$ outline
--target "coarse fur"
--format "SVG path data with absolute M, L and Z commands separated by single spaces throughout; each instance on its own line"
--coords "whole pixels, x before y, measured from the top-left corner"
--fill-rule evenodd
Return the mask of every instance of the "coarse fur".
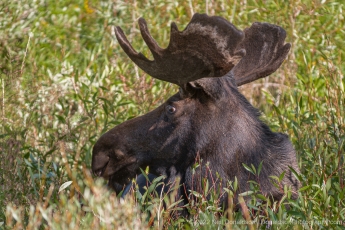
M 236 176 L 238 183 L 238 193 L 249 191 L 249 180 L 259 182 L 262 193 L 276 200 L 280 200 L 284 194 L 284 187 L 277 187 L 272 184 L 270 176 L 279 176 L 285 173 L 281 185 L 291 186 L 292 192 L 292 197 L 296 199 L 299 182 L 292 174 L 290 167 L 299 172 L 294 149 L 286 134 L 272 132 L 267 125 L 260 120 L 260 114 L 238 90 L 239 77 L 235 73 L 240 73 L 245 77 L 245 71 L 235 66 L 233 70 L 222 76 L 193 79 L 185 82 L 181 78 L 174 83 L 180 85 L 180 91 L 171 97 L 163 104 L 154 110 L 142 116 L 127 121 L 115 127 L 103 135 L 94 146 L 92 160 L 92 169 L 96 175 L 102 176 L 109 180 L 109 184 L 116 192 L 120 192 L 136 175 L 140 174 L 140 169 L 149 166 L 150 174 L 166 176 L 165 183 L 172 182 L 178 177 L 181 185 L 177 196 L 188 197 L 190 189 L 202 193 L 201 180 L 206 178 L 222 188 L 226 187 L 227 181 L 233 181 Z M 280 66 L 282 57 L 287 54 L 286 49 L 278 55 L 280 63 L 276 63 L 274 68 L 267 64 L 272 60 L 262 62 L 270 68 L 264 68 L 262 63 L 251 67 L 240 62 L 239 66 L 243 66 L 251 71 L 250 76 L 245 82 L 265 76 Z M 243 167 L 244 164 L 258 168 L 262 161 L 262 169 L 260 175 L 256 177 Z M 213 23 L 218 23 L 219 17 L 213 19 L 204 15 L 196 15 L 201 19 L 205 18 Z M 123 48 L 127 53 L 132 51 L 132 59 L 138 58 L 126 43 Z M 246 47 L 247 55 L 250 51 L 249 44 L 241 42 L 239 46 Z M 197 161 L 201 165 L 196 169 L 191 168 Z M 226 193 L 222 198 L 222 202 L 226 204 L 227 198 Z M 269 27 L 275 31 L 283 29 L 276 27 Z M 260 71 L 254 72 L 256 66 L 260 66 Z M 162 69 L 158 74 L 162 77 Z M 262 56 L 264 51 L 258 52 Z M 166 77 L 170 81 L 172 76 Z M 279 41 L 280 46 L 284 43 Z

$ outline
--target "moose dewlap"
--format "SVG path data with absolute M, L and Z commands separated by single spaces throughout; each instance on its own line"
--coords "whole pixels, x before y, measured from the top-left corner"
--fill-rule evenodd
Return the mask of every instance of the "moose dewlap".
M 291 186 L 293 199 L 297 197 L 298 181 L 291 172 L 290 167 L 299 172 L 294 149 L 287 136 L 281 133 L 272 132 L 259 118 L 260 114 L 236 88 L 239 86 L 267 76 L 276 71 L 285 59 L 290 49 L 290 44 L 285 42 L 286 33 L 281 27 L 265 23 L 256 23 L 242 31 L 223 18 L 215 16 L 210 17 L 204 14 L 195 14 L 185 29 L 181 32 L 172 22 L 170 43 L 166 49 L 160 48 L 150 34 L 144 19 L 139 18 L 139 25 L 142 36 L 155 59 L 150 61 L 142 54 L 135 51 L 120 28 L 115 28 L 117 40 L 130 59 L 144 71 L 154 78 L 173 83 L 180 87 L 179 91 L 156 109 L 144 115 L 127 121 L 115 127 L 100 137 L 93 149 L 92 169 L 95 174 L 109 180 L 109 184 L 116 192 L 120 192 L 128 183 L 140 173 L 140 169 L 149 166 L 150 174 L 166 176 L 165 182 L 174 181 L 178 176 L 181 185 L 178 192 L 181 197 L 188 197 L 190 190 L 202 192 L 200 181 L 203 177 L 215 182 L 222 188 L 226 187 L 227 181 L 238 179 L 238 193 L 249 190 L 248 180 L 259 181 L 262 193 L 279 201 L 284 194 L 283 185 Z M 255 176 L 244 168 L 244 164 L 258 168 L 261 162 L 262 166 L 261 174 Z M 272 185 L 270 176 L 278 176 L 285 174 L 279 187 Z M 197 160 L 200 165 L 193 174 L 191 169 Z M 227 201 L 226 192 L 222 200 Z M 222 180 L 213 180 L 218 176 Z

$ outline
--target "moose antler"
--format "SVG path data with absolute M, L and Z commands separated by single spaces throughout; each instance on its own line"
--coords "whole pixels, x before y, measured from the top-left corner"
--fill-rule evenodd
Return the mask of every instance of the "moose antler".
M 171 23 L 171 32 L 170 43 L 166 49 L 162 49 L 152 37 L 148 30 L 146 21 L 142 18 L 139 19 L 139 25 L 142 36 L 149 48 L 155 60 L 149 60 L 141 53 L 136 52 L 127 39 L 120 27 L 115 27 L 115 33 L 120 45 L 133 62 L 137 64 L 140 68 L 153 77 L 158 79 L 176 84 L 180 86 L 199 79 L 209 77 L 220 77 L 230 73 L 235 79 L 238 86 L 248 83 L 260 78 L 265 77 L 274 72 L 281 64 L 284 60 L 291 46 L 289 43 L 283 44 L 286 36 L 285 30 L 280 27 L 266 23 L 254 23 L 251 27 L 244 30 L 244 33 L 222 17 L 214 16 L 210 17 L 205 14 L 195 14 L 190 22 L 183 31 L 179 31 L 175 23 Z
M 147 27 L 146 21 L 142 18 L 139 19 L 139 25 L 142 36 L 149 48 L 154 58 L 152 62 L 142 54 L 135 51 L 127 39 L 120 27 L 115 27 L 115 33 L 120 45 L 132 61 L 152 77 L 180 85 L 202 78 L 209 77 L 221 77 L 230 71 L 240 60 L 245 53 L 244 49 L 237 48 L 243 39 L 243 32 L 239 30 L 233 25 L 224 19 L 216 16 L 210 17 L 205 14 L 195 14 L 190 22 L 183 31 L 179 31 L 175 23 L 171 23 L 171 36 L 169 46 L 165 49 L 160 48 L 150 34 Z
M 246 50 L 246 54 L 236 66 L 231 71 L 235 79 L 238 86 L 242 85 L 267 76 L 271 74 L 277 70 L 285 59 L 292 45 L 289 43 L 284 44 L 286 36 L 285 30 L 278 26 L 266 23 L 261 23 L 255 22 L 251 27 L 244 30 L 245 38 L 240 45 L 241 48 Z

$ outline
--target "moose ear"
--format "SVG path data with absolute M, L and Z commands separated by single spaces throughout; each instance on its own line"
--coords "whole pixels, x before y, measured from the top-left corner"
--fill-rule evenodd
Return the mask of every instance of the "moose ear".
M 239 86 L 267 76 L 271 74 L 277 70 L 285 59 L 292 45 L 289 43 L 284 44 L 286 33 L 284 29 L 278 26 L 266 23 L 262 23 L 254 22 L 251 27 L 244 30 L 245 36 L 239 47 L 246 50 L 246 54 L 240 61 L 231 71 L 236 81 L 237 86 Z
M 232 84 L 236 87 L 236 84 L 233 78 L 228 76 L 231 76 L 229 72 L 228 74 L 222 77 L 218 78 L 204 78 L 193 81 L 188 83 L 188 88 L 184 91 L 189 93 L 192 95 L 198 90 L 202 90 L 207 96 L 212 98 L 214 99 L 218 99 L 226 94 L 223 93 L 226 91 L 226 87 L 224 87 L 224 84 Z

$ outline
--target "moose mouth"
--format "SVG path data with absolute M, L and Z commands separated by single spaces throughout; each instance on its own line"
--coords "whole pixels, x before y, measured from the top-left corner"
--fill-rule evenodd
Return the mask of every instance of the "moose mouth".
M 108 186 L 111 188 L 118 194 L 122 191 L 124 190 L 124 188 L 131 184 L 131 180 L 136 177 L 137 173 L 135 169 L 132 166 L 134 165 L 130 165 L 127 167 L 125 167 L 120 170 L 112 175 L 108 178 Z
M 109 163 L 108 161 L 103 167 L 98 169 L 93 172 L 95 176 L 96 175 L 98 177 L 99 177 L 103 176 L 106 169 Z
M 125 168 L 132 168 L 131 165 L 137 165 L 137 159 L 134 157 L 129 157 L 129 158 L 121 160 L 120 162 L 114 162 L 114 160 L 110 158 L 109 161 L 106 162 L 104 166 L 94 171 L 94 174 L 99 177 L 103 177 L 106 179 L 108 179 L 115 174 L 116 174 L 121 170 Z

